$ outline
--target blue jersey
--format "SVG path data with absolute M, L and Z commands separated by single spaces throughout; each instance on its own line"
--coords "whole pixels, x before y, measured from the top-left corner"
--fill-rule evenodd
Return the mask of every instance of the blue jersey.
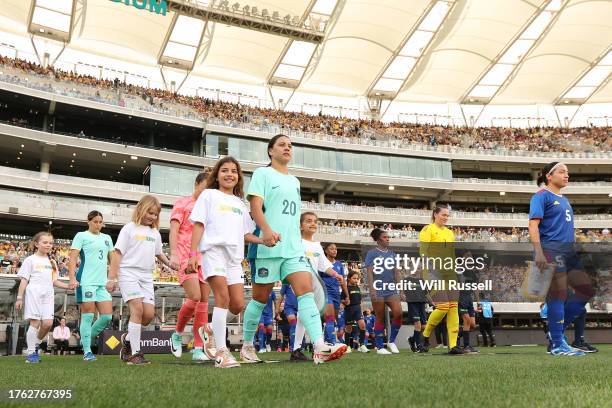
M 544 304 L 540 311 L 540 317 L 543 319 L 547 319 L 547 305 L 545 302 Z
M 296 309 L 297 309 L 297 298 L 295 294 L 292 289 L 290 284 L 283 284 L 280 290 L 280 295 L 284 296 L 285 308 L 289 307 L 287 306 L 291 306 Z
M 328 290 L 328 294 L 338 294 L 339 296 L 340 290 L 340 283 L 336 278 L 331 276 L 326 273 L 319 272 L 319 276 L 320 275 Z M 335 261 L 331 267 L 340 275 L 345 278 L 346 278 L 345 270 L 343 265 L 341 261 Z
M 390 283 L 395 282 L 395 271 L 396 267 L 395 262 L 396 253 L 388 249 L 386 252 L 382 251 L 378 248 L 374 248 L 369 250 L 366 256 L 365 263 L 366 268 L 371 267 L 373 268 L 373 277 L 374 281 L 378 280 L 384 283 Z M 392 266 L 389 268 L 384 265 L 388 263 Z M 391 258 L 393 262 L 386 259 Z M 389 290 L 380 290 L 384 292 Z
M 488 318 L 492 318 L 493 316 L 492 306 L 490 302 L 488 301 L 481 301 L 481 305 L 482 313 L 483 317 Z
M 371 315 L 364 317 L 365 322 L 366 326 L 366 330 L 369 332 L 372 332 L 373 330 L 374 325 L 375 321 L 375 316 Z
M 566 197 L 553 193 L 546 189 L 541 189 L 531 197 L 529 219 L 540 219 L 539 227 L 540 241 L 543 243 L 549 242 L 572 243 L 575 241 L 574 230 L 573 210 L 569 202 Z
M 258 244 L 250 243 L 249 242 L 248 248 L 247 255 L 246 259 L 251 260 L 255 260 L 257 256 L 257 248 Z M 260 229 L 258 225 L 253 232 L 254 236 L 259 236 L 260 233 Z
M 273 289 L 270 294 L 269 298 L 263 310 L 262 315 L 263 316 L 271 318 L 272 317 L 273 309 L 273 304 L 276 300 L 276 295 Z

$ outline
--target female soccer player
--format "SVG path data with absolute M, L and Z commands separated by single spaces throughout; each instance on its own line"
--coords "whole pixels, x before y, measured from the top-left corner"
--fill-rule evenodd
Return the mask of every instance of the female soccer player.
M 359 273 L 355 271 L 349 272 L 347 290 L 348 288 L 348 304 L 345 308 L 346 331 L 348 336 L 353 338 L 354 343 L 353 326 L 355 323 L 359 331 L 359 344 L 358 351 L 365 353 L 369 352 L 365 344 L 366 329 L 361 307 L 362 300 L 360 287 L 359 286 Z M 350 343 L 348 347 L 352 347 Z
M 173 270 L 177 270 L 179 265 L 169 260 L 162 251 L 162 242 L 159 230 L 159 217 L 161 206 L 158 200 L 150 195 L 144 195 L 138 203 L 132 216 L 132 221 L 124 226 L 120 232 L 115 247 L 115 253 L 111 259 L 111 264 L 109 278 L 113 286 L 110 290 L 114 290 L 114 283 L 118 278 L 119 287 L 124 301 L 128 303 L 130 312 L 128 327 L 128 333 L 121 336 L 121 343 L 120 358 L 130 365 L 144 365 L 150 363 L 140 351 L 141 328 L 148 325 L 153 319 L 155 312 L 155 305 L 153 281 L 153 272 L 155 268 L 155 257 Z
M 84 361 L 95 361 L 96 357 L 91 351 L 92 340 L 105 328 L 112 319 L 112 298 L 109 292 L 114 286 L 114 282 L 109 281 L 107 275 L 108 265 L 113 253 L 113 243 L 110 236 L 100 232 L 104 225 L 102 214 L 98 211 L 94 210 L 87 215 L 88 225 L 88 230 L 77 233 L 72 242 L 68 270 L 70 289 L 76 289 L 76 300 L 80 307 L 81 314 L 80 333 L 84 356 Z M 80 256 L 80 265 L 75 277 L 76 263 Z M 93 323 L 96 310 L 100 313 L 98 319 Z
M 399 271 L 395 266 L 395 252 L 389 249 L 389 237 L 386 231 L 379 228 L 374 228 L 369 236 L 377 243 L 377 247 L 369 250 L 366 256 L 365 263 L 368 275 L 368 282 L 370 286 L 370 295 L 376 318 L 374 327 L 375 343 L 377 350 L 377 354 L 386 355 L 393 353 L 399 353 L 398 347 L 394 343 L 401 327 L 402 319 L 402 313 L 399 294 L 397 290 L 388 287 L 387 285 L 399 282 Z M 385 306 L 389 307 L 391 311 L 391 331 L 388 341 L 388 351 L 384 347 L 384 324 Z M 393 260 L 393 266 L 388 268 L 388 262 L 384 262 L 389 258 Z
M 208 188 L 199 197 L 191 214 L 190 221 L 194 224 L 191 242 L 191 253 L 190 264 L 193 270 L 198 267 L 197 251 L 202 253 L 202 269 L 214 295 L 215 303 L 212 316 L 212 329 L 217 347 L 214 365 L 219 368 L 230 368 L 240 366 L 225 345 L 227 312 L 229 311 L 238 316 L 244 307 L 244 282 L 242 266 L 245 242 L 264 244 L 261 239 L 252 234 L 255 225 L 243 200 L 243 177 L 240 165 L 234 157 L 225 157 L 217 162 L 207 179 Z
M 170 260 L 179 263 L 178 279 L 185 292 L 185 300 L 178 313 L 176 329 L 171 338 L 171 352 L 175 357 L 180 358 L 182 354 L 182 335 L 186 324 L 194 317 L 193 328 L 194 350 L 192 356 L 192 361 L 200 362 L 214 359 L 215 353 L 214 337 L 208 324 L 208 302 L 210 289 L 204 278 L 201 267 L 201 254 L 196 252 L 199 262 L 197 269 L 192 269 L 189 264 L 191 243 L 193 225 L 189 219 L 197 199 L 205 189 L 207 184 L 206 179 L 209 172 L 205 171 L 196 176 L 193 194 L 179 199 L 175 202 L 170 217 L 170 231 L 169 238 L 171 255 Z M 205 327 L 206 345 L 198 331 L 200 327 Z
M 265 245 L 258 245 L 255 263 L 252 298 L 246 309 L 244 318 L 243 345 L 241 352 L 242 360 L 248 362 L 259 362 L 252 343 L 261 313 L 275 282 L 280 280 L 291 285 L 298 299 L 299 317 L 314 344 L 314 363 L 318 364 L 340 358 L 346 350 L 346 345 L 328 345 L 324 342 L 319 313 L 314 297 L 310 265 L 304 254 L 300 231 L 300 184 L 297 178 L 289 174 L 288 165 L 292 157 L 292 142 L 286 135 L 278 134 L 270 140 L 267 152 L 271 162 L 269 166 L 257 169 L 253 174 L 247 195 L 251 205 L 251 212 L 254 220 L 261 230 L 260 235 Z
M 24 319 L 29 321 L 29 327 L 26 333 L 27 353 L 26 363 L 40 363 L 40 358 L 37 351 L 38 346 L 48 333 L 53 323 L 54 313 L 54 286 L 69 289 L 68 285 L 57 280 L 58 272 L 57 264 L 48 257 L 53 247 L 53 236 L 47 232 L 39 232 L 34 236 L 30 245 L 30 251 L 37 249 L 34 254 L 24 259 L 17 276 L 21 278 L 15 306 L 16 310 L 20 311 L 24 305 Z
M 445 268 L 446 258 L 455 259 L 454 245 L 455 239 L 453 232 L 446 225 L 450 216 L 449 206 L 442 204 L 437 204 L 432 213 L 432 223 L 423 227 L 419 235 L 420 247 L 420 254 L 426 262 L 424 269 L 424 275 L 426 279 L 442 281 L 456 280 L 456 274 L 453 268 Z M 433 329 L 446 317 L 446 322 L 449 346 L 449 354 L 456 355 L 463 354 L 463 350 L 457 346 L 457 339 L 459 324 L 458 303 L 459 295 L 457 291 L 446 290 L 434 291 L 429 293 L 435 305 L 435 309 L 430 315 L 423 333 L 424 338 L 428 339 Z
M 546 300 L 549 330 L 552 343 L 550 355 L 581 356 L 585 353 L 569 346 L 563 335 L 564 329 L 574 321 L 585 309 L 586 304 L 594 294 L 593 286 L 589 277 L 584 271 L 574 247 L 575 238 L 572 208 L 567 198 L 561 195 L 561 189 L 569 184 L 569 173 L 566 165 L 559 162 L 553 162 L 544 166 L 537 180 L 537 184 L 544 187 L 533 195 L 530 203 L 529 224 L 530 239 L 534 246 L 536 266 L 542 271 L 551 266 L 555 269 Z M 568 299 L 568 284 L 574 291 Z
M 341 280 L 337 279 L 329 274 L 320 272 L 320 275 L 324 282 L 327 293 L 327 303 L 324 314 L 325 316 L 325 335 L 326 341 L 333 344 L 336 337 L 334 333 L 334 329 L 341 302 L 341 293 L 344 293 L 344 297 L 348 296 L 348 291 L 345 279 L 346 274 L 342 261 L 336 260 L 337 252 L 336 244 L 332 243 L 327 243 L 322 245 L 326 258 L 332 265 L 333 270 L 343 279 Z

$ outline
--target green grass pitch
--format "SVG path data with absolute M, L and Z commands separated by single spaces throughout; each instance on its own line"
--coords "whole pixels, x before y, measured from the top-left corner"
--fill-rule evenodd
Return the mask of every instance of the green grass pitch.
M 378 356 L 371 352 L 367 354 L 353 353 L 338 361 L 319 366 L 308 363 L 288 363 L 288 353 L 269 353 L 261 355 L 270 360 L 282 360 L 278 363 L 249 365 L 227 370 L 215 369 L 211 364 L 192 364 L 188 352 L 180 360 L 168 355 L 148 355 L 153 363 L 149 366 L 126 366 L 115 356 L 100 356 L 97 362 L 84 363 L 81 356 L 43 356 L 39 365 L 26 365 L 23 357 L 0 357 L 0 387 L 4 391 L 11 388 L 74 389 L 75 397 L 70 402 L 20 403 L 7 404 L 7 399 L 0 401 L 0 406 L 99 407 L 158 407 L 175 408 L 219 406 L 238 407 L 405 407 L 409 406 L 438 407 L 601 407 L 610 406 L 612 399 L 610 376 L 612 364 L 612 345 L 600 347 L 600 352 L 577 358 L 548 356 L 542 347 L 503 347 L 482 349 L 481 355 L 447 356 L 440 350 L 433 350 L 428 354 L 416 355 L 405 349 L 398 355 Z

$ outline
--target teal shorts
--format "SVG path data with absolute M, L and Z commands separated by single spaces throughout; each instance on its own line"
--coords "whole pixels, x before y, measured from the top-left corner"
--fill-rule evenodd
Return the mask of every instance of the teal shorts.
M 309 260 L 304 256 L 298 256 L 300 257 L 286 258 L 261 258 L 255 259 L 254 266 L 252 273 L 252 282 L 262 284 L 274 283 L 278 281 L 286 283 L 286 278 L 291 274 L 295 272 L 313 272 Z
M 104 285 L 101 286 L 97 285 L 91 285 L 89 286 L 81 286 L 77 287 L 76 292 L 76 299 L 78 304 L 90 302 L 98 302 L 113 301 L 111 296 Z

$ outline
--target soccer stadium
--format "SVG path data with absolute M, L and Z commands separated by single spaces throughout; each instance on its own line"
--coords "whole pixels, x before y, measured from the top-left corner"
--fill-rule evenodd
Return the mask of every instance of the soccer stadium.
M 160 406 L 369 406 L 604 407 L 612 400 L 609 378 L 612 355 L 612 0 L 3 0 L 0 11 L 0 406 L 16 406 L 35 401 L 51 406 L 121 407 Z

